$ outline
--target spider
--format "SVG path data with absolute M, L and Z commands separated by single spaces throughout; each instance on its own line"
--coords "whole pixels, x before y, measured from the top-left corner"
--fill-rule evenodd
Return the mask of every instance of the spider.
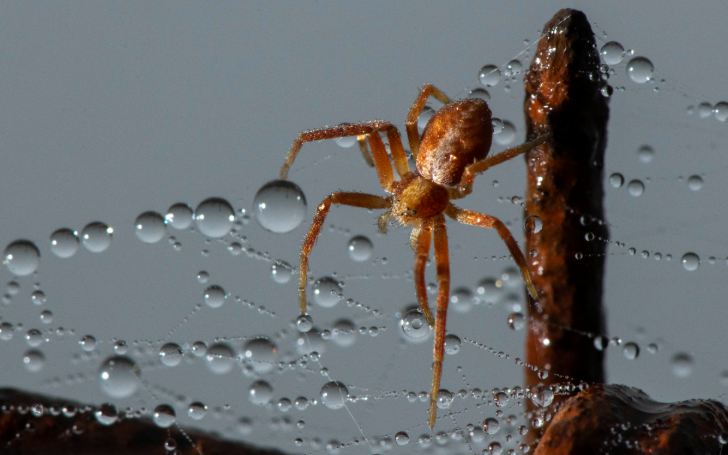
M 524 153 L 542 144 L 548 139 L 546 135 L 487 158 L 491 145 L 493 132 L 491 112 L 485 100 L 474 98 L 452 101 L 441 91 L 428 83 L 422 87 L 407 117 L 406 130 L 412 155 L 416 160 L 416 170 L 411 172 L 397 127 L 388 122 L 376 121 L 348 124 L 304 132 L 295 140 L 280 171 L 280 179 L 287 180 L 288 171 L 304 142 L 352 136 L 357 136 L 364 158 L 376 168 L 381 187 L 392 196 L 385 197 L 355 192 L 335 192 L 326 197 L 318 207 L 302 247 L 300 260 L 299 301 L 302 314 L 307 315 L 306 294 L 308 259 L 332 204 L 338 204 L 369 209 L 387 210 L 377 219 L 380 232 L 386 233 L 388 221 L 393 220 L 404 226 L 412 226 L 410 244 L 415 254 L 414 276 L 417 299 L 430 327 L 435 327 L 433 374 L 428 421 L 430 428 L 434 427 L 442 368 L 450 281 L 449 258 L 445 218 L 447 216 L 461 223 L 495 229 L 508 248 L 520 270 L 529 293 L 534 299 L 538 299 L 537 291 L 531 280 L 525 258 L 507 227 L 495 217 L 459 208 L 449 201 L 471 194 L 475 176 L 494 166 Z M 425 279 L 425 268 L 433 236 L 438 286 L 436 323 L 428 306 Z M 420 138 L 417 129 L 417 121 L 430 95 L 445 104 L 430 118 Z M 380 131 L 387 135 L 394 167 L 401 179 L 396 182 Z M 367 140 L 371 151 L 370 155 L 366 144 Z

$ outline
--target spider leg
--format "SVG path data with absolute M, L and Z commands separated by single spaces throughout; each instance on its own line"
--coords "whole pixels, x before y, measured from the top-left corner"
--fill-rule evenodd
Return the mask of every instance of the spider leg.
M 306 293 L 308 262 L 308 257 L 322 228 L 332 203 L 356 207 L 371 209 L 387 209 L 391 207 L 391 203 L 389 199 L 374 195 L 361 193 L 349 192 L 336 192 L 326 197 L 317 208 L 313 221 L 302 247 L 299 272 L 299 301 L 302 314 L 306 314 L 307 310 Z
M 374 167 L 374 162 L 366 142 L 366 135 L 358 135 L 357 139 L 360 150 L 365 161 L 370 167 Z
M 382 131 L 387 133 L 391 151 L 396 170 L 400 176 L 406 175 L 409 171 L 407 160 L 398 131 L 390 122 L 377 121 L 352 124 L 344 124 L 334 127 L 308 131 L 300 134 L 293 144 L 280 171 L 280 179 L 286 180 L 290 166 L 292 165 L 304 142 L 316 141 L 351 136 L 366 136 L 372 153 L 373 163 L 379 176 L 381 185 L 385 190 L 390 191 L 394 180 L 392 168 L 383 142 L 378 133 Z M 368 152 L 364 152 L 365 145 L 360 143 L 362 153 L 367 161 Z
M 452 102 L 442 91 L 430 84 L 425 84 L 420 90 L 419 94 L 409 111 L 406 123 L 406 129 L 412 155 L 416 159 L 418 153 L 420 142 L 420 137 L 417 128 L 417 120 L 422 111 L 429 96 L 433 96 L 444 104 Z
M 458 199 L 464 197 L 472 192 L 472 187 L 475 176 L 494 166 L 502 163 L 515 157 L 528 152 L 544 143 L 551 137 L 548 133 L 533 140 L 491 156 L 470 165 L 466 167 L 457 190 L 450 191 L 451 199 Z
M 433 218 L 434 222 L 434 245 L 439 289 L 437 303 L 437 315 L 435 332 L 432 388 L 430 396 L 429 419 L 429 425 L 432 430 L 434 426 L 436 417 L 436 407 L 442 371 L 442 365 L 444 354 L 444 346 L 446 331 L 446 323 L 449 300 L 450 278 L 449 257 L 447 235 L 444 216 L 441 214 Z
M 425 280 L 425 268 L 429 253 L 432 235 L 433 223 L 432 217 L 422 221 L 420 226 L 416 226 L 413 230 L 413 238 L 411 239 L 415 252 L 415 257 L 414 276 L 416 289 L 416 293 L 420 307 L 425 316 L 430 327 L 435 327 L 435 321 L 432 316 L 428 303 Z
M 531 279 L 526 260 L 511 233 L 505 225 L 498 219 L 489 215 L 459 208 L 450 203 L 445 210 L 445 214 L 450 217 L 461 223 L 495 229 L 508 248 L 516 263 L 520 269 L 523 279 L 529 293 L 534 300 L 538 300 L 538 293 Z

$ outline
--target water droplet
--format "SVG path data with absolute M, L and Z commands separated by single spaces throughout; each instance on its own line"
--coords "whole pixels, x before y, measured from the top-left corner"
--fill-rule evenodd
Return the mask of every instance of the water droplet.
M 250 365 L 256 373 L 265 374 L 274 368 L 275 364 L 277 348 L 275 344 L 269 339 L 265 337 L 262 337 L 250 340 L 245 345 L 242 352 L 245 363 Z
M 26 340 L 28 345 L 32 347 L 36 347 L 41 345 L 44 341 L 42 333 L 37 329 L 31 329 L 26 332 Z
M 267 382 L 262 380 L 258 380 L 253 383 L 250 387 L 249 392 L 249 399 L 253 404 L 262 406 L 268 404 L 271 400 L 273 396 L 273 389 L 271 385 Z
M 292 267 L 287 263 L 283 261 L 278 261 L 271 266 L 271 277 L 276 283 L 283 284 L 288 283 L 293 275 Z
M 728 102 L 722 101 L 715 104 L 713 108 L 713 113 L 716 119 L 722 122 L 726 122 L 728 119 Z
M 102 364 L 99 370 L 100 389 L 107 395 L 113 398 L 126 398 L 132 396 L 136 391 L 139 385 L 140 367 L 130 358 L 123 356 L 113 356 L 106 359 Z
M 220 375 L 227 373 L 233 368 L 234 362 L 234 354 L 232 349 L 226 344 L 222 343 L 218 343 L 211 346 L 207 349 L 205 358 L 207 367 L 212 373 Z
M 112 228 L 101 222 L 93 222 L 86 225 L 81 232 L 81 240 L 84 247 L 90 252 L 99 253 L 107 250 L 111 243 L 113 231 Z
M 60 258 L 68 258 L 73 256 L 78 251 L 79 243 L 79 239 L 75 232 L 67 228 L 61 228 L 53 232 L 50 237 L 50 246 L 51 252 Z
M 79 344 L 83 351 L 90 352 L 94 351 L 97 345 L 97 340 L 91 335 L 84 335 L 79 342 Z
M 44 368 L 45 362 L 45 358 L 44 354 L 40 351 L 32 349 L 26 352 L 23 357 L 23 364 L 26 370 L 30 372 L 38 372 Z
M 683 255 L 681 261 L 684 269 L 688 271 L 695 271 L 699 267 L 700 263 L 700 259 L 698 255 L 694 253 L 690 252 Z
M 540 385 L 534 388 L 531 393 L 531 399 L 534 404 L 539 407 L 547 407 L 553 402 L 554 396 L 553 392 L 550 387 L 546 386 Z
M 407 445 L 409 441 L 409 437 L 407 433 L 405 432 L 398 432 L 395 436 L 395 440 L 396 444 L 401 446 L 403 445 Z
M 348 244 L 348 254 L 351 259 L 357 262 L 363 262 L 368 260 L 371 256 L 373 248 L 371 240 L 364 236 L 356 236 L 351 238 Z
M 701 102 L 698 106 L 698 114 L 701 119 L 710 117 L 712 113 L 712 106 L 710 103 L 706 102 Z
M 538 378 L 543 380 L 548 378 L 549 374 L 547 370 L 545 369 L 540 369 L 537 374 Z
M 642 145 L 638 150 L 638 158 L 640 162 L 646 164 L 652 162 L 654 155 L 654 151 L 652 147 L 648 145 Z
M 516 133 L 516 129 L 515 125 L 511 122 L 507 120 L 502 120 L 503 126 L 499 133 L 494 134 L 493 138 L 496 143 L 500 145 L 507 145 L 511 143 L 515 138 Z
M 608 98 L 612 96 L 614 91 L 613 87 L 612 86 L 607 84 L 602 87 L 601 86 L 600 93 L 601 93 L 603 97 Z
M 313 327 L 313 320 L 311 316 L 306 314 L 300 314 L 296 320 L 296 327 L 299 332 L 305 333 L 310 331 Z
M 401 322 L 401 328 L 406 337 L 417 340 L 427 337 L 430 333 L 431 329 L 423 313 L 418 309 L 413 309 L 406 313 Z
M 479 72 L 478 77 L 481 83 L 487 87 L 490 86 L 494 86 L 498 84 L 501 78 L 501 73 L 498 67 L 494 65 L 490 64 L 482 67 Z
M 593 344 L 596 349 L 600 351 L 603 351 L 608 345 L 608 341 L 605 337 L 601 336 L 596 336 L 594 339 Z
M 357 136 L 345 136 L 343 137 L 335 138 L 334 141 L 337 145 L 343 148 L 349 148 L 353 146 L 353 145 L 357 143 Z M 349 123 L 343 123 L 339 125 L 341 126 L 345 126 L 350 124 Z
M 27 240 L 20 240 L 12 241 L 6 248 L 4 252 L 4 262 L 8 269 L 13 275 L 20 276 L 26 276 L 32 274 L 37 270 L 40 263 L 40 253 L 35 244 Z
M 469 91 L 469 98 L 477 98 L 482 99 L 488 102 L 492 99 L 488 91 L 483 88 L 478 87 L 473 89 Z
M 689 354 L 685 353 L 676 353 L 672 358 L 671 362 L 673 375 L 679 378 L 685 378 L 689 376 L 693 373 L 693 359 Z
M 640 84 L 648 82 L 652 77 L 654 67 L 651 61 L 644 57 L 635 57 L 629 61 L 626 68 L 627 74 L 632 81 Z
M 629 360 L 633 360 L 638 357 L 640 352 L 639 347 L 636 343 L 631 342 L 624 344 L 623 350 L 623 354 L 625 358 Z
M 624 50 L 623 46 L 619 43 L 615 41 L 611 41 L 602 46 L 600 53 L 602 59 L 606 64 L 611 65 L 615 65 L 621 62 L 624 56 Z
M 448 390 L 444 389 L 439 389 L 437 398 L 436 405 L 438 409 L 448 409 L 452 403 L 454 398 L 454 394 Z
M 114 347 L 114 352 L 119 355 L 123 355 L 126 354 L 128 348 L 127 343 L 123 340 L 119 340 L 115 342 Z
M 198 341 L 193 343 L 191 350 L 192 354 L 196 357 L 202 357 L 206 356 L 207 350 L 207 346 L 205 342 L 201 341 Z
M 192 208 L 185 203 L 176 203 L 169 207 L 165 216 L 166 223 L 175 229 L 179 230 L 188 228 L 193 223 L 194 215 Z
M 344 347 L 348 347 L 354 344 L 356 339 L 355 330 L 355 326 L 351 321 L 343 319 L 345 320 L 339 320 L 335 323 L 333 327 L 335 336 L 333 336 L 332 341 L 339 346 Z
M 522 313 L 518 312 L 513 312 L 508 317 L 508 326 L 513 330 L 522 330 L 525 326 L 525 317 Z
M 291 401 L 287 398 L 282 398 L 278 401 L 277 405 L 278 409 L 282 412 L 287 412 L 291 409 L 292 405 Z
M 445 337 L 444 344 L 444 350 L 446 354 L 453 355 L 458 353 L 460 349 L 462 344 L 461 339 L 457 336 L 453 334 L 450 334 Z
M 188 410 L 188 416 L 193 420 L 198 421 L 202 420 L 205 416 L 207 412 L 207 406 L 200 402 L 194 402 L 189 405 Z
M 45 324 L 49 324 L 53 322 L 53 313 L 49 310 L 45 310 L 41 312 L 40 317 L 41 322 Z
M 176 413 L 173 407 L 167 404 L 161 404 L 154 408 L 153 420 L 156 425 L 161 428 L 167 428 L 174 424 L 176 420 Z
M 182 361 L 183 355 L 182 348 L 178 344 L 174 343 L 166 343 L 160 348 L 159 353 L 160 362 L 164 365 L 169 367 L 173 367 L 178 365 Z
M 647 351 L 651 354 L 655 354 L 658 352 L 659 348 L 659 347 L 656 343 L 652 343 L 647 346 Z
M 614 188 L 619 188 L 623 185 L 624 181 L 624 178 L 622 174 L 618 173 L 614 173 L 610 175 L 609 180 L 610 185 Z
M 718 439 L 718 440 L 721 445 L 725 445 L 728 444 L 728 431 L 723 431 L 719 434 Z
M 502 452 L 502 447 L 500 443 L 494 441 L 489 444 L 488 449 L 488 453 L 492 455 L 500 455 Z
M 134 223 L 135 229 L 135 233 L 138 239 L 145 243 L 151 244 L 159 242 L 166 235 L 166 228 L 164 220 L 160 214 L 152 211 L 148 211 L 141 214 L 136 218 Z
M 304 397 L 297 397 L 294 402 L 296 409 L 301 410 L 301 411 L 306 409 L 309 405 L 309 401 Z
M 313 286 L 314 302 L 320 306 L 326 308 L 334 307 L 340 300 L 341 288 L 336 280 L 330 277 L 325 277 L 316 281 Z
M 347 388 L 343 383 L 336 381 L 332 381 L 327 383 L 321 388 L 320 395 L 322 403 L 330 409 L 337 409 L 342 408 L 345 404 L 345 402 L 349 395 L 349 392 Z
M 194 218 L 196 226 L 202 235 L 211 238 L 219 238 L 228 234 L 232 228 L 235 219 L 232 207 L 225 199 L 212 197 L 202 201 L 196 208 L 194 212 Z
M 703 186 L 703 179 L 698 175 L 693 175 L 689 177 L 687 181 L 688 187 L 691 191 L 699 191 Z
M 211 285 L 205 290 L 204 295 L 204 301 L 207 306 L 211 308 L 219 308 L 226 302 L 227 296 L 223 288 L 217 285 Z
M 455 311 L 459 313 L 467 313 L 472 307 L 476 303 L 476 299 L 468 288 L 461 287 L 454 290 L 451 294 L 450 299 L 450 303 Z
M 279 180 L 267 182 L 257 193 L 254 199 L 254 215 L 259 224 L 266 230 L 276 233 L 287 233 L 299 226 L 303 220 L 306 210 L 306 199 L 301 189 L 294 182 Z
M 507 405 L 509 400 L 509 396 L 506 393 L 502 392 L 497 392 L 494 397 L 494 401 L 497 407 L 503 407 Z
M 177 443 L 175 439 L 171 437 L 167 438 L 165 442 L 164 447 L 166 451 L 171 452 L 175 451 L 177 447 Z
M 119 415 L 117 409 L 115 405 L 110 403 L 105 403 L 100 406 L 98 410 L 96 410 L 94 414 L 97 421 L 101 424 L 105 426 L 109 426 L 113 424 L 117 421 Z
M 0 340 L 6 341 L 10 340 L 13 336 L 14 332 L 14 325 L 8 322 L 3 322 L 1 323 L 0 324 Z
M 500 424 L 498 420 L 494 418 L 488 418 L 483 421 L 483 429 L 487 434 L 492 435 L 497 434 L 500 429 Z
M 628 184 L 628 190 L 630 195 L 634 197 L 638 197 L 642 195 L 645 189 L 643 182 L 639 180 L 636 179 L 631 181 Z
M 487 304 L 493 305 L 498 303 L 502 297 L 504 292 L 502 288 L 502 282 L 491 277 L 486 277 L 480 281 L 476 292 L 481 296 L 482 301 Z
M 31 301 L 32 301 L 34 305 L 38 305 L 39 306 L 44 304 L 48 301 L 44 292 L 40 290 L 35 290 L 31 295 Z
M 237 429 L 239 433 L 245 436 L 249 435 L 252 432 L 253 428 L 253 422 L 248 418 L 243 417 L 238 420 L 238 422 Z
M 542 221 L 539 216 L 534 215 L 530 215 L 525 218 L 524 223 L 524 228 L 527 232 L 535 234 L 540 232 L 542 228 Z

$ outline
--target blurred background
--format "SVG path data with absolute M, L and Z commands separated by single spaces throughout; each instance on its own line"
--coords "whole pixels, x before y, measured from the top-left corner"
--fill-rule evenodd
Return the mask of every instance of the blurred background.
M 485 399 L 454 399 L 454 419 L 439 421 L 433 433 L 425 426 L 427 403 L 405 395 L 430 390 L 433 337 L 413 341 L 399 327 L 406 308 L 415 303 L 409 231 L 401 227 L 379 235 L 374 212 L 334 207 L 310 259 L 310 278 L 334 277 L 343 298 L 326 296 L 334 287 L 321 286 L 320 300 L 309 287 L 313 322 L 318 331 L 341 329 L 338 336 L 300 335 L 293 324 L 298 315 L 297 278 L 276 261 L 297 265 L 301 244 L 318 203 L 333 190 L 351 190 L 382 194 L 375 171 L 365 164 L 356 146 L 330 141 L 305 145 L 288 177 L 301 188 L 308 205 L 302 223 L 286 235 L 265 231 L 254 218 L 254 196 L 263 185 L 276 178 L 288 148 L 301 130 L 381 118 L 401 127 L 422 83 L 432 83 L 454 98 L 469 96 L 472 89 L 486 89 L 493 115 L 513 125 L 495 138 L 493 153 L 524 141 L 522 73 L 514 59 L 527 69 L 542 26 L 562 7 L 577 7 L 589 17 L 600 48 L 612 40 L 622 44 L 625 56 L 606 70 L 613 89 L 605 169 L 606 219 L 614 243 L 608 249 L 605 301 L 608 336 L 622 339 L 622 346 L 607 347 L 607 381 L 639 387 L 659 401 L 723 397 L 728 382 L 724 332 L 728 316 L 721 284 L 727 273 L 725 238 L 726 113 L 718 103 L 727 99 L 724 80 L 725 2 L 702 2 L 699 7 L 678 2 L 466 2 L 455 4 L 424 2 L 312 2 L 268 5 L 249 3 L 5 3 L 0 14 L 1 119 L 0 244 L 26 239 L 37 245 L 41 259 L 36 273 L 17 277 L 5 266 L 0 272 L 7 285 L 0 316 L 9 326 L 0 329 L 0 385 L 147 413 L 163 403 L 176 409 L 177 422 L 291 452 L 312 453 L 343 443 L 342 453 L 363 453 L 371 451 L 409 451 L 420 435 L 448 431 L 496 415 Z M 503 279 L 513 265 L 506 248 L 494 232 L 449 223 L 452 282 L 453 295 L 447 331 L 504 352 L 510 359 L 496 357 L 464 340 L 457 354 L 446 356 L 442 387 L 454 392 L 522 386 L 522 370 L 512 359 L 523 356 L 524 331 L 510 329 L 507 319 L 523 305 L 523 286 Z M 525 163 L 519 158 L 484 173 L 462 206 L 502 218 L 522 243 L 522 207 L 511 200 L 525 191 Z M 165 217 L 171 205 L 184 202 L 192 209 L 211 197 L 225 199 L 197 211 L 224 215 L 213 227 L 193 223 L 183 230 L 168 224 L 155 233 L 154 215 L 135 223 L 137 216 L 151 210 Z M 100 369 L 110 357 L 125 350 L 120 341 L 126 341 L 126 356 L 139 366 L 141 380 L 115 395 L 100 388 Z M 102 222 L 70 258 L 61 258 L 51 250 L 50 234 L 63 227 L 79 233 L 92 222 Z M 345 409 L 330 409 L 321 402 L 321 388 L 331 380 L 346 384 L 351 398 Z M 655 66 L 647 82 L 637 83 L 626 74 L 629 60 L 643 55 Z M 514 432 L 525 408 L 513 404 L 504 413 L 516 416 L 511 429 L 470 443 L 475 447 Z M 482 66 L 497 65 L 502 75 L 486 88 L 478 78 Z M 236 232 L 210 241 L 199 231 L 218 227 Z M 176 342 L 184 357 L 166 350 L 168 366 L 160 362 L 160 347 Z M 192 401 L 208 406 L 201 421 L 187 415 Z M 699 256 L 698 269 L 689 272 L 681 261 L 686 252 Z M 639 356 L 629 360 L 622 350 L 626 342 L 638 343 Z M 407 431 L 411 445 L 398 447 L 392 435 Z M 207 353 L 197 342 L 228 345 Z M 619 188 L 609 182 L 614 172 L 624 176 Z M 215 285 L 223 288 L 223 306 L 217 306 Z M 415 446 L 426 451 L 443 446 L 439 443 Z M 427 282 L 435 282 L 434 270 L 427 269 Z M 59 235 L 63 246 L 75 241 Z M 316 350 L 321 358 L 302 357 Z

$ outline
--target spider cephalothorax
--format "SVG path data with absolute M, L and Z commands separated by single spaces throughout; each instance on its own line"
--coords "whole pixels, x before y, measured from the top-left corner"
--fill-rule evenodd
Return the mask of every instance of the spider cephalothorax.
M 280 172 L 281 179 L 286 180 L 289 169 L 304 142 L 351 136 L 357 136 L 366 161 L 376 167 L 381 186 L 392 195 L 388 197 L 352 192 L 336 192 L 326 197 L 318 207 L 301 251 L 299 289 L 299 304 L 303 315 L 307 310 L 306 294 L 308 258 L 332 204 L 339 204 L 371 209 L 386 209 L 379 219 L 379 229 L 386 233 L 387 221 L 393 219 L 405 226 L 412 226 L 411 245 L 415 253 L 414 280 L 419 304 L 430 325 L 435 327 L 433 374 L 429 411 L 429 426 L 433 428 L 436 417 L 436 406 L 442 369 L 450 276 L 445 215 L 462 223 L 495 229 L 508 248 L 519 267 L 530 295 L 537 300 L 537 292 L 532 283 L 524 256 L 506 226 L 495 217 L 458 208 L 449 201 L 464 197 L 471 192 L 474 177 L 488 168 L 526 152 L 545 142 L 549 137 L 542 137 L 487 158 L 493 135 L 491 111 L 482 99 L 466 99 L 452 102 L 440 91 L 429 84 L 424 86 L 408 114 L 406 128 L 411 152 L 417 163 L 416 171 L 410 170 L 398 130 L 389 122 L 377 121 L 343 125 L 301 133 L 294 143 Z M 433 318 L 427 301 L 425 270 L 431 243 L 434 247 L 438 282 L 437 319 Z M 420 137 L 417 130 L 417 120 L 430 94 L 445 104 L 429 121 Z M 391 161 L 379 133 L 386 133 L 392 157 Z M 394 180 L 392 164 L 400 178 L 399 182 Z

